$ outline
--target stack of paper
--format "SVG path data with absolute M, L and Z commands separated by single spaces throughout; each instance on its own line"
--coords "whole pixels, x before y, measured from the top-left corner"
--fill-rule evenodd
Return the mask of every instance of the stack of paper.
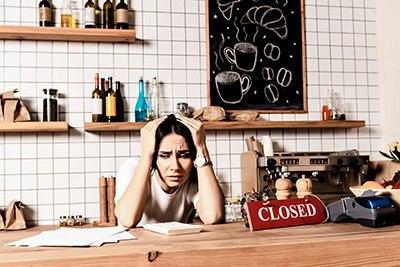
M 62 227 L 56 230 L 48 231 L 44 231 L 37 235 L 6 244 L 6 246 L 26 246 L 30 247 L 49 246 L 75 246 L 79 247 L 86 246 L 100 246 L 105 243 L 114 243 L 123 240 L 127 240 L 138 239 L 134 235 L 126 231 L 126 228 L 118 226 L 113 227 L 95 228 L 72 228 Z

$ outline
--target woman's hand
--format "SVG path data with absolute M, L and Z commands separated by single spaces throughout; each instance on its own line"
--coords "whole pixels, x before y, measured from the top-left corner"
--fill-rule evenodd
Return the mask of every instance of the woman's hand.
M 182 116 L 177 114 L 176 116 L 178 120 L 184 124 L 190 131 L 191 132 L 194 143 L 197 148 L 205 148 L 206 144 L 205 139 L 206 141 L 206 135 L 205 130 L 201 121 L 200 121 Z
M 159 118 L 149 122 L 140 130 L 141 153 L 141 156 L 145 158 L 152 158 L 154 153 L 155 153 L 155 134 L 156 130 L 161 123 L 165 120 L 164 116 L 163 118 Z

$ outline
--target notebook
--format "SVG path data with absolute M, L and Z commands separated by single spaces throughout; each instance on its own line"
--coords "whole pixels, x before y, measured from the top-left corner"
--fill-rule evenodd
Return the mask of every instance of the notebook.
M 143 225 L 143 228 L 147 230 L 166 235 L 176 235 L 187 234 L 198 233 L 202 230 L 203 226 L 201 225 L 195 225 L 182 223 L 174 221 L 172 222 L 165 222 L 161 223 L 147 224 Z

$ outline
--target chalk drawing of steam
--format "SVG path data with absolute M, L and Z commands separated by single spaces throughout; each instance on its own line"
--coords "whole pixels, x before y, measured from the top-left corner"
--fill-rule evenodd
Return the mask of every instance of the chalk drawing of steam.
M 286 38 L 288 34 L 286 19 L 280 9 L 271 7 L 264 5 L 266 6 L 254 7 L 250 8 L 246 13 L 241 19 L 240 23 L 245 25 L 246 24 L 255 24 L 265 28 L 274 32 L 282 39 Z

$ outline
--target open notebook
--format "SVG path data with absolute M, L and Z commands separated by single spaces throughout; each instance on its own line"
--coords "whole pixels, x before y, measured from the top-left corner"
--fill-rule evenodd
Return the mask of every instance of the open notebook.
M 202 230 L 203 226 L 201 225 L 196 225 L 186 224 L 174 221 L 172 222 L 157 223 L 151 224 L 147 224 L 143 225 L 143 228 L 147 230 L 162 234 L 169 235 L 178 235 L 185 234 L 198 233 Z

